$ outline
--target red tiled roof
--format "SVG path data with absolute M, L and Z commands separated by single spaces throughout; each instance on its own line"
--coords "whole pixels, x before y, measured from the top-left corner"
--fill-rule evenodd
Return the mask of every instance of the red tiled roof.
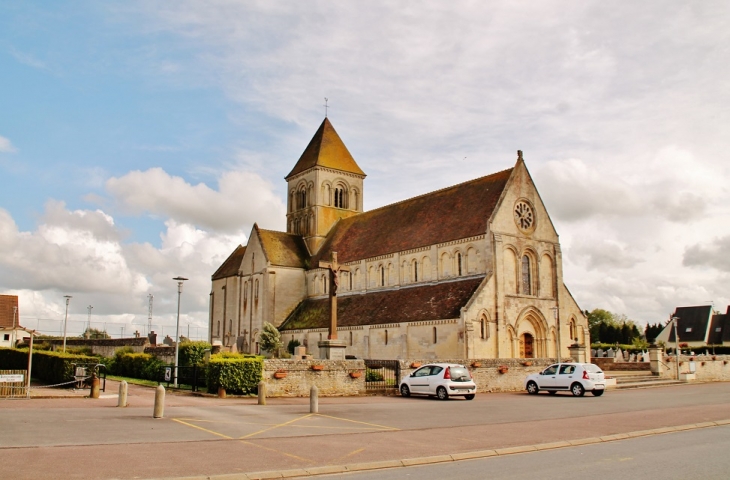
M 396 289 L 385 291 L 371 291 L 365 294 L 338 296 L 338 325 L 343 327 L 459 318 L 461 309 L 473 295 L 484 278 L 484 276 L 464 280 Z M 303 300 L 279 328 L 281 331 L 301 329 L 328 328 L 330 319 L 328 298 Z
M 305 171 L 313 167 L 318 166 L 349 172 L 365 176 L 364 172 L 359 167 L 330 122 L 326 117 L 291 172 L 284 178 L 288 179 L 297 174 Z
M 212 280 L 220 279 L 237 275 L 241 265 L 246 249 L 246 247 L 239 245 L 233 252 L 216 271 L 212 276 Z
M 325 242 L 310 265 L 319 265 L 319 259 L 330 259 L 332 251 L 337 251 L 339 262 L 348 262 L 480 235 L 486 232 L 488 222 L 513 169 L 509 169 L 497 173 L 353 216 L 339 221 L 329 233 Z
M 267 259 L 272 265 L 302 268 L 306 268 L 306 262 L 309 257 L 309 254 L 302 236 L 282 232 L 258 229 L 258 233 Z

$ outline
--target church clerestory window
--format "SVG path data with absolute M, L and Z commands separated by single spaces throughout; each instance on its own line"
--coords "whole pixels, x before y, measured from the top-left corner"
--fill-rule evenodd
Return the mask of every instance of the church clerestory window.
M 521 293 L 525 295 L 532 295 L 531 280 L 531 274 L 530 259 L 528 255 L 524 255 L 522 258 L 522 291 Z
M 458 276 L 462 276 L 462 257 L 461 253 L 457 253 L 457 268 Z

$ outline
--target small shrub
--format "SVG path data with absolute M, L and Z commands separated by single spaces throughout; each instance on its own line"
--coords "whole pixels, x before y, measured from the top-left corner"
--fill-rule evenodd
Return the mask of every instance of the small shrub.
M 179 366 L 190 366 L 199 365 L 203 363 L 205 351 L 211 349 L 211 345 L 209 342 L 201 341 L 186 341 L 180 343 L 179 352 Z
M 290 354 L 294 354 L 295 350 L 296 347 L 300 346 L 300 342 L 296 339 L 293 339 L 288 342 L 287 346 L 287 350 Z
M 366 382 L 378 382 L 383 381 L 384 377 L 383 374 L 377 371 L 373 370 L 367 370 L 366 377 Z

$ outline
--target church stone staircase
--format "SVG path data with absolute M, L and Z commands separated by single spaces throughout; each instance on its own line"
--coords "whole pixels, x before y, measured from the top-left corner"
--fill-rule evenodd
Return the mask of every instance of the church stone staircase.
M 649 371 L 624 371 L 616 370 L 614 371 L 604 371 L 606 377 L 611 377 L 616 379 L 616 384 L 615 389 L 627 389 L 648 388 L 675 385 L 683 385 L 687 382 L 669 379 L 661 379 L 653 374 Z

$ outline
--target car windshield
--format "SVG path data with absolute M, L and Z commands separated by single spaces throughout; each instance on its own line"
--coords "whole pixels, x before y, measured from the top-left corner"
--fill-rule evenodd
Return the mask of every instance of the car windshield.
M 451 366 L 450 369 L 451 380 L 457 382 L 466 382 L 471 380 L 470 374 L 466 368 L 459 366 Z

